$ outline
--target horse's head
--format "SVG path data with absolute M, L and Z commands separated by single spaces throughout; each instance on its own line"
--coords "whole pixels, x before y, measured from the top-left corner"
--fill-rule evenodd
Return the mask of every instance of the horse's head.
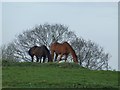
M 49 54 L 48 57 L 48 62 L 53 62 L 51 54 Z
M 77 64 L 78 64 L 78 59 L 76 54 L 74 54 L 73 57 L 74 62 Z

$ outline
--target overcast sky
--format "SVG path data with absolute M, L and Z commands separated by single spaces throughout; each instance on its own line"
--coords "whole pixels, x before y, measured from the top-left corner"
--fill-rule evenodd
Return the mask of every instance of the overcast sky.
M 109 3 L 97 3 L 93 2 L 89 3 L 88 2 L 84 3 L 80 2 L 74 3 L 64 3 L 66 2 L 60 3 L 40 3 L 36 2 L 27 3 L 29 2 L 19 3 L 11 3 L 6 2 L 2 3 L 2 26 L 3 44 L 5 44 L 12 41 L 15 37 L 15 35 L 17 35 L 27 29 L 32 28 L 36 25 L 41 24 L 47 23 L 52 24 L 58 23 L 59 24 L 64 24 L 68 26 L 71 31 L 74 31 L 77 36 L 80 37 L 84 38 L 86 40 L 91 40 L 96 43 L 103 47 L 105 51 L 106 52 L 110 53 L 112 56 L 110 60 L 109 65 L 114 69 L 118 70 L 118 7 L 117 3 L 113 2 Z

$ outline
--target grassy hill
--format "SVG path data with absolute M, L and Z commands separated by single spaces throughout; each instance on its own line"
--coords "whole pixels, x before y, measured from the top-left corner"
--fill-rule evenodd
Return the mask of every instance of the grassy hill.
M 16 62 L 3 62 L 2 73 L 2 82 L 3 88 L 40 88 L 118 88 L 118 72 L 114 71 L 103 71 L 91 70 L 81 67 L 78 65 L 71 63 L 59 63 L 61 64 L 55 63 L 43 63 L 45 64 L 26 62 L 22 63 Z

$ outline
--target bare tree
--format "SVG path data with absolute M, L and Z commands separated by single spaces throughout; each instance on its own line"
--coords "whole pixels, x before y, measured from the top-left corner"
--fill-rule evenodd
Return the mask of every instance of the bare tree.
M 74 33 L 74 32 L 68 30 L 70 29 L 66 26 L 61 24 L 42 24 L 44 25 L 39 25 L 29 30 L 27 30 L 17 36 L 16 39 L 5 47 L 1 48 L 3 49 L 2 54 L 3 52 L 3 57 L 6 58 L 6 57 L 9 58 L 14 59 L 18 61 L 31 61 L 31 59 L 29 55 L 28 54 L 28 50 L 32 47 L 36 45 L 38 46 L 45 45 L 49 48 L 52 42 L 56 41 L 61 42 L 66 41 L 70 43 L 75 51 L 78 57 L 79 62 L 81 66 L 91 69 L 95 69 L 99 70 L 108 69 L 109 65 L 108 66 L 108 61 L 110 57 L 110 55 L 109 54 L 104 52 L 103 48 L 98 45 L 95 43 L 89 40 L 90 41 L 87 41 L 82 38 L 78 38 Z M 69 57 L 68 56 L 69 60 L 73 58 Z
M 108 65 L 108 61 L 110 57 L 111 56 L 107 53 L 104 53 L 104 52 L 103 48 L 93 42 L 89 40 L 90 41 L 85 41 L 84 39 L 80 38 L 76 38 L 76 40 L 72 42 L 72 45 L 75 49 L 77 53 L 77 55 L 79 59 L 80 65 L 91 69 L 101 70 L 105 69 L 106 70 L 107 68 L 107 71 L 109 66 Z
M 33 46 L 38 45 L 36 46 L 40 46 L 44 44 L 45 45 L 49 48 L 50 44 L 55 40 L 56 41 L 62 42 L 63 41 L 68 41 L 68 42 L 75 39 L 76 38 L 76 34 L 75 36 L 74 32 L 70 31 L 68 31 L 68 27 L 64 25 L 59 24 L 55 24 L 51 25 L 49 24 L 45 24 L 43 25 L 39 25 L 34 27 L 33 29 L 25 31 L 21 34 L 18 35 L 13 43 L 14 49 L 14 57 L 19 60 L 30 61 L 31 59 L 28 54 L 28 49 Z
M 7 44 L 9 45 L 4 45 L 1 47 L 2 55 L 2 59 L 5 60 L 10 60 L 14 61 L 15 60 L 14 53 L 15 53 L 14 46 L 12 43 Z

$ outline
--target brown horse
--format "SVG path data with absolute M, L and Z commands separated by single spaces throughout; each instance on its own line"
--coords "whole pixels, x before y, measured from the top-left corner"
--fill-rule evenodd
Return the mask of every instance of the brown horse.
M 48 61 L 48 62 L 52 62 L 52 58 L 51 57 L 50 52 L 45 45 L 43 45 L 39 47 L 37 46 L 35 46 L 29 49 L 28 54 L 31 56 L 32 60 L 33 63 L 33 58 L 35 55 L 38 63 L 40 58 L 40 62 L 41 64 L 41 59 L 43 56 L 43 64 L 45 61 L 47 55 Z
M 55 42 L 51 44 L 50 48 L 52 56 L 52 61 L 54 58 L 54 52 L 56 54 L 55 58 L 55 62 L 57 58 L 60 53 L 60 57 L 59 62 L 64 54 L 65 56 L 65 63 L 70 52 L 72 55 L 73 59 L 75 63 L 78 63 L 77 55 L 76 54 L 72 47 L 71 47 L 69 43 L 65 42 L 61 43 Z

